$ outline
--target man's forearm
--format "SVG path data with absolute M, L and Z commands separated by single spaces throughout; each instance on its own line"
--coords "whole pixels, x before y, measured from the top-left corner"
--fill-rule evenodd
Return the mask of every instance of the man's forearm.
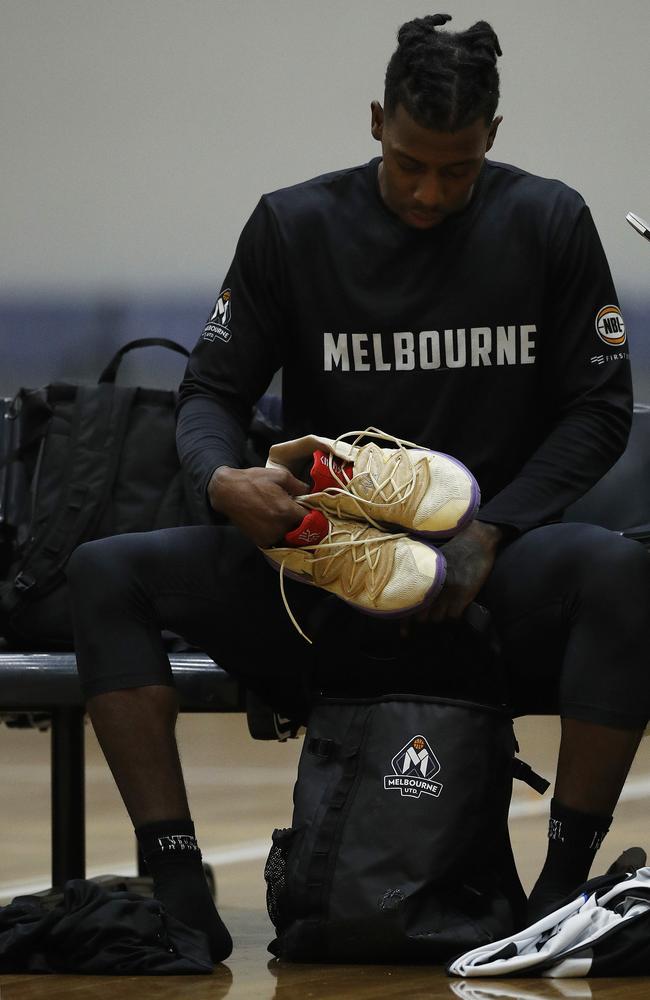
M 206 497 L 209 483 L 215 470 L 222 466 L 237 468 L 241 467 L 246 441 L 246 429 L 237 418 L 215 400 L 206 396 L 197 396 L 189 399 L 180 407 L 177 423 L 177 446 L 181 462 L 190 476 L 196 492 L 201 496 Z

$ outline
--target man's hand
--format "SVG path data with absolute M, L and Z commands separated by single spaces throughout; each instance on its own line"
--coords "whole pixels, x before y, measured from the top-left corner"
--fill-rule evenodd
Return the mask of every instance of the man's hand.
M 279 543 L 286 532 L 297 526 L 305 516 L 306 508 L 295 502 L 292 497 L 309 493 L 309 487 L 285 470 L 260 468 L 238 469 L 219 467 L 213 474 L 208 486 L 208 497 L 211 505 L 215 511 L 226 515 L 230 521 L 258 546 L 265 548 Z
M 499 544 L 503 536 L 501 529 L 495 525 L 473 520 L 466 528 L 444 545 L 442 551 L 447 562 L 447 575 L 442 591 L 433 605 L 416 618 L 419 622 L 426 621 L 440 623 L 446 619 L 459 620 L 468 606 L 476 597 L 487 580 L 495 562 Z

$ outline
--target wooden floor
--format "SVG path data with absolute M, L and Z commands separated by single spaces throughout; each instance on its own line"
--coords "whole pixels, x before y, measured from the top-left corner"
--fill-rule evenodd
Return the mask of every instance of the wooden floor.
M 273 827 L 290 825 L 291 789 L 301 742 L 283 744 L 253 742 L 248 736 L 243 716 L 184 716 L 180 719 L 179 736 L 197 831 L 204 855 L 217 871 L 220 910 L 236 942 L 233 956 L 210 977 L 148 977 L 144 978 L 0 976 L 0 1000 L 110 1000 L 136 997 L 140 1000 L 284 1000 L 376 1000 L 458 998 L 477 1000 L 596 997 L 600 1000 L 650 1000 L 650 978 L 622 980 L 449 980 L 440 969 L 416 967 L 306 966 L 280 964 L 265 949 L 273 934 L 265 910 L 262 872 Z M 0 728 L 0 904 L 22 893 L 37 891 L 49 885 L 49 734 Z M 88 874 L 127 873 L 135 871 L 132 830 L 91 731 L 87 729 Z M 637 844 L 650 850 L 650 739 L 644 739 L 610 832 L 592 871 L 600 874 L 625 847 Z M 530 888 L 543 861 L 549 793 L 543 798 L 517 782 L 511 815 L 512 841 L 524 886 Z M 516 722 L 522 757 L 551 779 L 558 741 L 557 720 L 534 718 Z

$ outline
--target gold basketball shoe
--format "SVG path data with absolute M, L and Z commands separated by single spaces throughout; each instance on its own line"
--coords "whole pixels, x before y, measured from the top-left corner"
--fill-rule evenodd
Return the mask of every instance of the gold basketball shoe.
M 480 504 L 480 491 L 474 476 L 461 462 L 443 453 L 430 450 L 370 427 L 363 431 L 352 431 L 333 439 L 311 435 L 271 446 L 266 465 L 271 468 L 285 468 L 299 478 L 310 477 L 312 488 L 310 493 L 295 498 L 298 502 L 342 519 L 362 520 L 375 526 L 401 530 L 433 539 L 449 537 L 461 530 L 474 516 Z M 373 441 L 360 443 L 367 438 L 390 443 L 391 447 L 381 447 Z

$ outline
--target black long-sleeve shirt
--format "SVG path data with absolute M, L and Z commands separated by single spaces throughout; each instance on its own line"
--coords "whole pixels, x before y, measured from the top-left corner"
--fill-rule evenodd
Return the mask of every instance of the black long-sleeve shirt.
M 178 435 L 180 455 L 202 493 L 215 467 L 239 464 L 251 408 L 280 366 L 283 370 L 283 409 L 287 439 L 311 432 L 330 437 L 371 426 L 460 458 L 477 477 L 484 500 L 478 518 L 522 531 L 553 520 L 607 471 L 625 447 L 631 419 L 632 391 L 625 332 L 609 268 L 589 211 L 580 195 L 559 181 L 544 179 L 508 165 L 486 161 L 468 207 L 429 231 L 410 228 L 386 207 L 378 190 L 377 158 L 366 165 L 330 174 L 263 196 L 244 228 L 214 311 L 191 356 L 181 388 Z

